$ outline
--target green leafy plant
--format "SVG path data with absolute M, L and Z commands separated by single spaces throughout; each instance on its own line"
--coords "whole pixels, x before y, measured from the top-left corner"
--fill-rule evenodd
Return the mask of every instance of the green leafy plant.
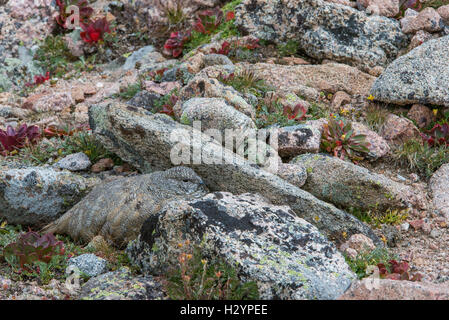
M 339 120 L 332 118 L 324 125 L 323 134 L 321 142 L 322 148 L 328 152 L 341 159 L 345 159 L 348 158 L 354 161 L 358 161 L 364 159 L 361 155 L 369 153 L 369 143 L 365 141 L 366 136 L 361 134 L 357 135 L 353 131 L 351 122 L 343 119 Z
M 367 272 L 369 266 L 376 266 L 381 263 L 384 264 L 388 264 L 389 261 L 393 260 L 397 260 L 397 258 L 394 254 L 390 253 L 388 249 L 383 247 L 379 247 L 371 251 L 363 251 L 358 254 L 355 258 L 351 258 L 345 255 L 346 261 L 355 274 L 361 279 L 370 275 Z
M 277 46 L 279 54 L 282 57 L 295 55 L 297 52 L 299 47 L 299 43 L 298 42 L 293 40 L 289 40 L 288 42 L 284 44 L 280 44 Z
M 267 92 L 271 90 L 272 88 L 266 84 L 263 78 L 256 76 L 254 72 L 245 69 L 240 71 L 226 75 L 220 74 L 218 78 L 219 81 L 226 85 L 231 86 L 238 91 L 242 93 L 251 93 L 257 97 L 261 97 Z
M 133 98 L 136 94 L 142 90 L 142 86 L 140 81 L 129 85 L 119 93 L 119 95 L 122 99 L 129 100 Z
M 392 151 L 392 158 L 395 164 L 402 167 L 406 167 L 410 170 L 419 174 L 426 178 L 428 178 L 442 165 L 449 162 L 449 148 L 445 145 L 431 147 L 426 143 L 423 144 L 422 141 L 415 139 L 411 139 L 396 146 Z
M 241 283 L 236 274 L 235 269 L 225 263 L 220 261 L 212 263 L 203 257 L 201 248 L 192 246 L 188 240 L 178 245 L 183 248 L 178 257 L 178 266 L 169 271 L 166 283 L 166 288 L 170 298 L 178 300 L 236 300 L 259 299 L 259 294 L 256 282 L 251 282 Z

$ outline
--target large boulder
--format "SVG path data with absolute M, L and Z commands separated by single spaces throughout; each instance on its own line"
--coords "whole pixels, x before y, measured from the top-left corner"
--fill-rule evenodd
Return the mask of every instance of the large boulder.
M 79 201 L 96 185 L 101 182 L 99 178 L 87 178 L 65 171 L 57 171 L 48 167 L 31 167 L 17 168 L 12 165 L 0 166 L 0 218 L 6 218 L 9 223 L 18 224 L 40 226 L 55 220 Z
M 431 104 L 449 106 L 449 88 L 447 84 L 449 81 L 449 53 L 447 49 L 449 46 L 449 36 L 445 36 L 440 38 L 428 41 L 391 63 L 374 83 L 371 89 L 371 93 L 376 100 L 400 105 L 417 103 L 424 104 Z
M 254 73 L 255 77 L 264 79 L 267 84 L 279 90 L 296 93 L 300 95 L 306 94 L 304 87 L 311 89 L 312 87 L 319 92 L 323 91 L 333 93 L 340 91 L 346 92 L 351 95 L 359 94 L 364 95 L 368 95 L 370 89 L 376 78 L 353 67 L 344 64 L 336 63 L 328 63 L 320 65 L 299 65 L 293 66 L 264 63 L 258 63 L 254 64 L 240 64 L 236 65 L 243 70 Z
M 224 148 L 210 137 L 192 128 L 178 123 L 169 117 L 161 114 L 147 115 L 139 109 L 111 101 L 91 106 L 89 110 L 90 126 L 103 145 L 143 172 L 151 172 L 157 170 L 162 170 L 181 164 L 192 168 L 200 175 L 211 191 L 225 191 L 237 194 L 249 192 L 263 195 L 275 204 L 284 205 L 289 205 L 297 215 L 314 224 L 323 232 L 333 239 L 342 240 L 345 232 L 349 235 L 360 233 L 367 235 L 377 244 L 381 243 L 371 229 L 349 214 L 329 204 L 319 200 L 310 194 L 288 183 L 276 175 L 260 169 L 256 164 L 247 161 L 230 150 Z
M 158 214 L 145 222 L 138 240 L 130 244 L 127 251 L 133 262 L 138 264 L 146 273 L 161 274 L 169 268 L 178 266 L 178 258 L 181 250 L 178 245 L 186 240 L 201 247 L 201 253 L 211 261 L 221 260 L 234 267 L 238 276 L 243 282 L 250 281 L 257 282 L 261 299 L 335 299 L 346 290 L 355 276 L 346 263 L 344 258 L 334 245 L 321 235 L 315 227 L 301 218 L 296 217 L 288 206 L 274 206 L 258 195 L 248 194 L 237 196 L 227 193 L 218 192 L 193 201 L 171 202 Z
M 407 36 L 402 32 L 398 21 L 380 16 L 368 16 L 363 12 L 349 7 L 320 0 L 245 0 L 236 9 L 236 25 L 244 32 L 255 36 L 261 39 L 282 43 L 292 40 L 298 42 L 298 47 L 311 57 L 318 59 L 328 59 L 349 64 L 367 69 L 377 66 L 385 66 L 395 59 L 400 49 L 406 47 L 408 43 Z
M 206 194 L 207 190 L 201 179 L 191 168 L 177 167 L 166 171 L 118 179 L 97 186 L 81 201 L 60 218 L 44 228 L 46 232 L 69 234 L 72 239 L 87 243 L 98 235 L 120 247 L 125 246 L 131 240 L 135 239 L 143 223 L 150 215 L 156 213 L 168 200 L 200 197 Z
M 294 158 L 291 163 L 299 164 L 305 167 L 308 174 L 306 183 L 302 188 L 311 193 L 320 199 L 348 209 L 350 208 L 383 213 L 388 209 L 401 208 L 406 208 L 410 206 L 416 206 L 420 207 L 424 205 L 425 196 L 415 193 L 414 189 L 406 185 L 394 181 L 382 175 L 371 172 L 367 169 L 335 157 L 319 154 L 306 154 Z

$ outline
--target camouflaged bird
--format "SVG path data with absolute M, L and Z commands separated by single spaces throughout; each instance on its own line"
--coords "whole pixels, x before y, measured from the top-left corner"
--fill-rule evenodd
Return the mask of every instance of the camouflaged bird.
M 192 199 L 204 196 L 208 191 L 202 180 L 192 169 L 185 167 L 175 167 L 164 171 L 160 171 L 148 174 L 119 179 L 97 186 L 83 199 L 57 220 L 44 227 L 42 231 L 70 235 L 74 240 L 87 243 L 99 234 L 110 243 L 120 247 L 126 246 L 128 242 L 136 238 L 144 221 L 151 215 L 157 213 L 167 201 L 179 199 Z

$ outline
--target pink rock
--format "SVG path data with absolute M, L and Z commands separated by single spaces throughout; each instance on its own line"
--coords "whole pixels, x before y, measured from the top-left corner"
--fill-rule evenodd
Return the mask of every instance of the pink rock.
M 447 5 L 442 6 L 437 9 L 437 12 L 441 17 L 446 24 L 449 24 L 449 4 Z
M 146 81 L 144 82 L 145 88 L 146 90 L 153 93 L 156 93 L 163 96 L 169 94 L 172 90 L 176 89 L 180 89 L 181 87 L 180 83 L 176 81 L 174 82 L 167 82 L 157 83 L 153 81 Z
M 23 108 L 32 110 L 36 112 L 61 111 L 67 108 L 70 108 L 74 103 L 70 93 L 66 92 L 58 92 L 54 93 L 41 93 L 33 95 L 28 98 L 23 105 Z
M 425 42 L 433 38 L 432 34 L 423 30 L 420 30 L 416 32 L 416 33 L 412 38 L 410 44 L 408 48 L 408 50 L 411 50 L 419 46 Z
M 422 219 L 418 219 L 420 220 L 414 220 L 409 222 L 410 225 L 416 230 L 418 230 L 422 228 L 424 224 L 424 220 Z
M 420 139 L 420 134 L 418 128 L 408 119 L 397 116 L 393 114 L 389 114 L 387 117 L 380 133 L 388 142 L 396 144 L 402 143 L 409 140 L 413 138 Z
M 353 234 L 347 241 L 341 245 L 340 250 L 344 251 L 349 248 L 355 250 L 357 254 L 361 253 L 362 252 L 370 251 L 375 249 L 375 245 L 371 239 L 362 234 Z
M 383 279 L 376 279 L 366 278 L 362 280 L 354 282 L 351 286 L 338 300 L 449 300 L 449 286 L 442 284 L 436 284 L 424 282 L 418 282 Z
M 337 91 L 333 97 L 331 104 L 331 108 L 336 111 L 343 105 L 351 102 L 351 98 L 347 93 L 342 91 Z
M 384 16 L 388 17 L 392 17 L 396 16 L 399 12 L 399 0 L 358 0 L 357 3 L 362 6 L 366 8 L 367 13 L 371 14 Z
M 387 142 L 384 138 L 361 123 L 353 122 L 352 126 L 356 135 L 362 134 L 366 136 L 366 141 L 370 144 L 368 147 L 371 156 L 376 159 L 380 158 L 386 155 L 391 150 Z
M 442 30 L 441 18 L 437 11 L 431 7 L 428 7 L 423 10 L 415 17 L 404 17 L 401 21 L 401 25 L 403 33 L 414 33 L 420 30 L 424 30 L 430 32 L 437 32 Z
M 416 122 L 418 127 L 422 128 L 427 126 L 436 120 L 436 116 L 433 114 L 432 110 L 427 107 L 423 105 L 418 104 L 414 104 L 411 108 L 407 115 L 407 117 L 415 121 Z

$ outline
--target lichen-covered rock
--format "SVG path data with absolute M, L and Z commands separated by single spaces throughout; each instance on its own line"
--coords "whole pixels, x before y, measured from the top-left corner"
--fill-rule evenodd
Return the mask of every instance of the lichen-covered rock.
M 232 106 L 237 110 L 246 115 L 252 119 L 255 119 L 255 108 L 248 103 L 242 96 L 240 93 L 233 88 L 225 85 L 216 79 L 212 78 L 208 78 L 201 74 L 199 74 L 192 79 L 186 86 L 181 89 L 179 93 L 180 101 L 175 105 L 174 110 L 175 114 L 178 118 L 181 117 L 181 103 L 195 97 L 210 98 L 220 98 L 226 101 L 226 103 Z
M 258 195 L 246 194 L 235 196 L 229 193 L 218 192 L 193 201 L 171 202 L 157 215 L 145 222 L 138 240 L 130 244 L 127 249 L 129 257 L 146 272 L 160 274 L 172 266 L 176 266 L 180 250 L 178 244 L 187 239 L 195 245 L 200 245 L 203 254 L 213 260 L 220 259 L 234 267 L 241 281 L 255 281 L 258 286 L 261 299 L 335 299 L 345 291 L 355 277 L 343 257 L 336 249 L 313 225 L 295 216 L 288 206 L 274 206 Z
M 206 54 L 203 59 L 205 66 L 222 65 L 233 65 L 232 61 L 225 55 L 221 54 Z
M 310 194 L 288 183 L 277 176 L 246 161 L 214 140 L 198 131 L 173 121 L 170 117 L 161 114 L 153 115 L 147 115 L 138 109 L 119 103 L 110 101 L 97 105 L 92 105 L 89 110 L 90 120 L 90 127 L 103 145 L 122 159 L 144 172 L 151 172 L 157 170 L 163 170 L 180 164 L 193 168 L 202 178 L 211 191 L 225 191 L 237 194 L 248 192 L 258 193 L 264 196 L 274 203 L 281 205 L 289 205 L 297 215 L 314 224 L 323 232 L 333 239 L 340 241 L 345 231 L 349 235 L 356 233 L 363 233 L 372 239 L 377 244 L 381 243 L 372 230 L 349 214 L 331 205 L 319 200 Z M 191 150 L 199 150 L 193 160 Z M 180 152 L 185 152 L 185 156 L 177 157 Z
M 319 151 L 321 139 L 321 132 L 317 129 L 310 126 L 299 124 L 300 125 L 279 128 L 278 135 L 278 152 L 281 157 L 292 157 L 304 153 L 316 153 Z
M 430 188 L 433 200 L 433 206 L 436 213 L 445 217 L 449 219 L 449 194 L 448 190 L 449 180 L 449 164 L 444 164 L 433 174 L 429 182 L 429 188 Z
M 56 166 L 62 169 L 66 169 L 70 171 L 80 171 L 88 169 L 91 165 L 91 162 L 89 158 L 85 153 L 81 152 L 73 154 L 71 154 L 65 157 L 58 161 L 55 165 Z
M 137 237 L 140 227 L 147 218 L 158 211 L 165 202 L 174 199 L 193 198 L 202 196 L 208 192 L 201 179 L 191 168 L 177 167 L 165 171 L 114 180 L 97 186 L 75 206 L 60 218 L 44 228 L 45 232 L 68 234 L 72 239 L 86 243 L 92 240 L 95 236 L 100 235 L 109 242 L 121 247 Z
M 385 213 L 385 210 L 396 208 L 405 208 L 412 206 L 422 207 L 424 204 L 425 197 L 409 186 L 396 182 L 382 175 L 371 172 L 367 169 L 353 164 L 335 157 L 319 154 L 315 155 L 308 154 L 295 157 L 291 162 L 302 165 L 307 169 L 307 180 L 303 189 L 311 193 L 320 199 L 348 209 L 351 208 L 377 212 L 380 214 Z
M 243 132 L 247 130 L 255 130 L 256 126 L 252 120 L 247 116 L 226 103 L 223 99 L 213 98 L 192 98 L 182 104 L 182 113 L 180 119 L 181 123 L 188 125 L 190 125 L 195 121 L 201 121 L 201 131 L 204 131 L 212 129 L 218 130 L 223 135 L 226 129 L 242 130 Z
M 153 46 L 149 45 L 141 48 L 130 55 L 126 60 L 122 68 L 124 70 L 131 70 L 135 68 L 137 63 L 140 69 L 143 65 L 163 62 L 166 60 L 160 53 L 156 52 Z
M 99 257 L 93 254 L 84 254 L 68 259 L 68 266 L 74 266 L 78 268 L 81 273 L 86 275 L 90 277 L 94 277 L 99 275 L 108 271 L 107 262 L 106 260 Z
M 55 220 L 74 205 L 97 184 L 101 182 L 98 178 L 87 178 L 65 171 L 57 171 L 48 167 L 35 167 L 15 168 L 12 166 L 2 166 L 0 169 L 0 217 L 7 219 L 9 223 L 40 226 Z
M 395 59 L 400 49 L 407 46 L 407 37 L 402 33 L 399 23 L 395 20 L 379 16 L 367 16 L 365 13 L 349 7 L 320 0 L 245 0 L 236 9 L 236 25 L 245 32 L 264 40 L 268 40 L 280 43 L 290 40 L 297 41 L 300 49 L 304 50 L 307 55 L 317 59 L 329 59 L 369 69 L 378 65 L 385 66 Z
M 449 46 L 449 36 L 445 36 L 440 38 L 430 40 L 414 49 L 405 55 L 400 57 L 388 66 L 378 79 L 376 79 L 370 91 L 376 100 L 402 105 L 415 103 L 440 105 L 449 106 L 449 88 L 447 84 L 449 80 L 449 54 L 447 49 Z
M 133 276 L 129 268 L 125 267 L 122 267 L 118 270 L 106 273 L 90 279 L 82 286 L 78 299 L 83 300 L 160 300 L 165 298 L 162 284 L 160 283 L 150 275 L 142 276 Z

